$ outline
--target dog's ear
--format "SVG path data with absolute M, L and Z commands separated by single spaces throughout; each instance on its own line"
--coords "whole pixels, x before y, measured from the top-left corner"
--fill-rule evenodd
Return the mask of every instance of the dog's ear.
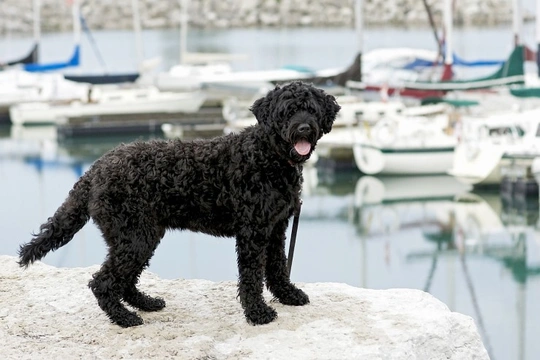
M 267 112 L 268 106 L 268 100 L 264 97 L 262 97 L 255 101 L 249 110 L 253 113 L 257 120 L 259 124 L 264 125 L 264 123 L 266 123 Z
M 250 109 L 256 118 L 259 124 L 264 127 L 268 127 L 269 123 L 268 119 L 270 115 L 269 114 L 269 110 L 270 102 L 267 97 L 262 97 L 254 102 Z
M 276 85 L 274 89 L 269 91 L 264 97 L 260 98 L 254 102 L 250 109 L 250 110 L 254 115 L 261 126 L 268 127 L 270 126 L 270 118 L 272 115 L 270 109 L 275 106 L 275 96 L 276 92 L 280 90 L 280 86 Z
M 337 114 L 341 108 L 336 99 L 333 95 L 325 94 L 323 96 L 322 107 L 323 117 L 321 123 L 321 128 L 325 134 L 330 132 L 331 130 Z

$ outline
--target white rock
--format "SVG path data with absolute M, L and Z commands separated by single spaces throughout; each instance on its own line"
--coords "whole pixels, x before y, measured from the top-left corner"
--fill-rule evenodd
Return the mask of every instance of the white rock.
M 141 288 L 148 293 L 165 298 L 168 306 L 158 313 L 140 313 L 146 324 L 135 328 L 123 329 L 111 324 L 98 306 L 86 284 L 98 267 L 67 269 L 60 269 L 37 263 L 24 270 L 19 268 L 14 257 L 0 256 L 0 301 L 2 305 L 0 333 L 0 351 L 3 359 L 51 359 L 72 358 L 113 359 L 117 358 L 156 359 L 172 358 L 179 359 L 371 359 L 489 359 L 472 318 L 450 311 L 444 304 L 423 291 L 402 289 L 388 290 L 368 290 L 332 283 L 299 284 L 310 296 L 311 304 L 303 307 L 291 307 L 271 302 L 280 315 L 271 325 L 251 326 L 246 323 L 236 296 L 236 284 L 231 282 L 216 283 L 203 280 L 162 280 L 152 274 L 144 273 L 141 279 Z

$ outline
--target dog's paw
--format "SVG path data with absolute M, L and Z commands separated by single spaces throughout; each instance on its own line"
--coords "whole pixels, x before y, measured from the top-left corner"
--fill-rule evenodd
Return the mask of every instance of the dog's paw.
M 140 292 L 130 296 L 124 296 L 124 300 L 130 305 L 140 310 L 148 312 L 158 311 L 163 309 L 167 305 L 164 299 L 158 297 L 156 298 L 151 297 L 143 293 Z
M 271 322 L 276 319 L 278 315 L 276 311 L 272 308 L 264 304 L 257 307 L 253 307 L 245 311 L 245 315 L 248 322 L 253 325 L 262 325 L 267 324 Z
M 112 321 L 118 325 L 125 328 L 142 325 L 144 322 L 142 318 L 135 313 L 131 312 L 124 314 L 120 317 L 111 318 Z
M 300 289 L 294 287 L 283 293 L 278 297 L 279 302 L 285 305 L 296 306 L 302 306 L 307 304 L 310 302 L 307 294 Z
M 145 302 L 144 306 L 139 307 L 139 309 L 145 311 L 149 312 L 162 310 L 162 309 L 166 307 L 166 303 L 164 299 L 160 298 L 159 297 L 155 298 L 148 297 L 147 301 Z

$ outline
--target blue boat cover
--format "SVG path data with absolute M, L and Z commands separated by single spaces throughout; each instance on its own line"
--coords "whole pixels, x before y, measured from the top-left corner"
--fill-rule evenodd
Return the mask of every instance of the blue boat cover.
M 23 68 L 29 72 L 43 72 L 62 69 L 70 67 L 75 67 L 80 65 L 80 45 L 76 45 L 72 57 L 66 62 L 62 62 L 39 64 L 25 64 Z

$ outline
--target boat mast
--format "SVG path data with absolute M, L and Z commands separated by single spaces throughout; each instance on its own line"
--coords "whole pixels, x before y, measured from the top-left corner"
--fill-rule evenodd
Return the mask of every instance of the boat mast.
M 424 7 L 428 16 L 429 23 L 433 33 L 434 38 L 436 42 L 438 50 L 439 58 L 442 56 L 443 52 L 441 38 L 440 40 L 436 25 L 435 23 L 431 9 L 428 3 L 427 4 L 427 0 L 423 0 Z
M 40 21 L 41 9 L 41 0 L 34 0 L 33 3 L 33 28 L 34 46 L 37 46 L 35 55 L 34 53 L 34 58 L 32 61 L 33 63 L 37 63 L 39 56 L 38 57 L 41 33 L 40 29 L 41 29 Z
M 187 40 L 188 18 L 188 9 L 187 11 L 189 0 L 179 0 L 180 2 L 181 9 L 180 32 L 180 64 L 186 62 L 187 44 Z
M 81 40 L 81 26 L 80 5 L 80 0 L 73 0 L 72 3 L 72 14 L 73 20 L 74 40 L 75 46 L 80 46 Z
M 522 36 L 523 32 L 522 30 L 523 26 L 523 22 L 521 0 L 513 0 L 513 23 L 514 45 L 516 47 L 522 44 L 523 41 Z
M 142 38 L 141 22 L 140 18 L 139 1 L 137 0 L 131 0 L 132 9 L 133 19 L 132 19 L 135 36 L 137 60 L 139 66 L 142 64 L 144 56 L 144 50 Z
M 360 65 L 359 73 L 359 77 L 358 81 L 361 82 L 362 80 L 362 63 L 363 41 L 363 0 L 355 0 L 355 26 L 357 42 L 357 46 L 359 61 L 359 67 Z
M 448 80 L 452 78 L 453 51 L 453 0 L 444 0 L 443 16 L 444 26 L 445 49 L 444 66 L 444 70 L 442 80 Z

